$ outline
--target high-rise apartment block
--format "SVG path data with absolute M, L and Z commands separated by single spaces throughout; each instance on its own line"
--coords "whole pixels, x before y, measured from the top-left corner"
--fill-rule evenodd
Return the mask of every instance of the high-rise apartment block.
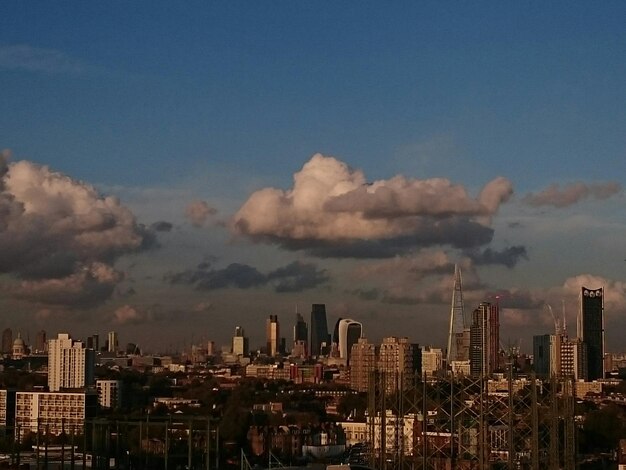
M 122 382 L 118 380 L 96 380 L 96 389 L 98 393 L 98 402 L 101 407 L 115 409 L 121 407 L 121 394 Z
M 578 337 L 585 343 L 587 358 L 587 367 L 588 381 L 604 378 L 604 354 L 605 350 L 604 341 L 604 322 L 603 311 L 604 307 L 603 302 L 604 295 L 603 288 L 592 289 L 585 287 L 581 287 L 580 308 L 578 319 Z
M 350 383 L 352 389 L 361 392 L 368 392 L 370 381 L 372 374 L 376 369 L 376 347 L 373 343 L 369 343 L 366 338 L 361 337 L 351 348 L 350 363 Z
M 79 341 L 73 341 L 68 333 L 61 333 L 54 339 L 49 340 L 48 345 L 48 387 L 51 392 L 56 392 L 65 389 L 78 389 L 93 385 L 95 357 L 93 350 L 85 348 L 83 343 Z
M 266 322 L 266 332 L 267 354 L 272 357 L 276 356 L 280 351 L 280 328 L 277 315 L 270 315 Z
M 310 327 L 311 329 L 310 354 L 315 357 L 327 354 L 329 349 L 330 343 L 326 313 L 325 304 L 313 304 L 312 306 Z
M 561 344 L 561 360 L 560 358 L 561 374 L 562 377 L 569 377 L 578 380 L 587 380 L 588 375 L 587 366 L 587 361 L 586 346 L 581 339 L 570 339 L 564 338 Z
M 379 352 L 378 363 L 378 371 L 383 374 L 385 385 L 385 389 L 389 392 L 393 392 L 401 388 L 411 384 L 415 375 L 421 375 L 421 352 L 419 345 L 409 342 L 408 338 L 387 337 L 383 339 Z

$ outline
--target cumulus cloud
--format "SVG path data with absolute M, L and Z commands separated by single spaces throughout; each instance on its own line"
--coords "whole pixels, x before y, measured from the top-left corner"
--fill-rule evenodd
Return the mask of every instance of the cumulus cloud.
M 113 314 L 112 321 L 113 323 L 118 325 L 139 324 L 144 322 L 148 320 L 150 316 L 149 312 L 145 311 L 129 305 L 123 305 L 115 310 Z
M 76 307 L 92 307 L 108 299 L 112 294 L 118 282 L 123 278 L 122 274 L 104 263 L 93 262 L 90 266 L 84 266 L 80 271 L 65 277 L 31 280 L 24 280 L 16 285 L 9 285 L 7 289 L 14 297 L 43 304 L 54 305 L 60 305 Z
M 222 269 L 215 269 L 207 262 L 203 262 L 193 269 L 166 275 L 165 279 L 172 284 L 182 284 L 191 285 L 200 290 L 213 290 L 225 288 L 233 288 L 246 289 L 264 286 L 269 284 L 273 286 L 275 292 L 281 293 L 288 292 L 297 292 L 316 287 L 327 282 L 329 278 L 325 270 L 319 269 L 313 264 L 296 261 L 265 274 L 262 273 L 255 267 L 239 263 L 233 263 Z
M 185 214 L 188 220 L 196 227 L 201 227 L 205 225 L 209 218 L 211 216 L 217 213 L 217 209 L 213 208 L 205 201 L 195 201 L 186 206 Z
M 277 243 L 285 248 L 306 250 L 316 256 L 385 257 L 416 247 L 448 244 L 457 247 L 480 246 L 492 240 L 493 230 L 489 225 L 490 218 L 496 213 L 500 205 L 508 200 L 512 193 L 512 184 L 504 178 L 497 178 L 487 184 L 474 199 L 463 187 L 441 178 L 423 180 L 411 179 L 401 176 L 368 184 L 363 173 L 334 158 L 315 154 L 294 177 L 294 187 L 288 191 L 272 188 L 264 188 L 252 194 L 233 218 L 234 230 L 255 240 Z
M 28 161 L 8 163 L 6 151 L 0 157 L 0 273 L 10 274 L 23 281 L 9 288 L 18 297 L 43 303 L 75 305 L 92 305 L 107 299 L 122 276 L 111 267 L 115 260 L 125 254 L 139 251 L 155 245 L 153 232 L 138 224 L 133 214 L 115 198 L 101 196 L 92 186 Z M 63 292 L 67 293 L 65 302 Z
M 559 208 L 566 207 L 577 203 L 585 199 L 592 198 L 598 200 L 602 200 L 607 199 L 621 191 L 621 185 L 616 182 L 609 182 L 592 184 L 588 184 L 581 182 L 575 182 L 562 187 L 558 184 L 552 184 L 538 193 L 530 193 L 522 200 L 529 205 L 534 207 L 547 206 L 551 206 Z

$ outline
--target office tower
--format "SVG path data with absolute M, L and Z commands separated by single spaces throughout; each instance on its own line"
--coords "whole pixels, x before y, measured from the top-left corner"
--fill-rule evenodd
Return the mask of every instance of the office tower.
M 559 334 L 546 334 L 544 335 L 537 335 L 533 336 L 533 369 L 540 378 L 561 377 L 562 341 L 564 338 Z
M 357 343 L 362 336 L 362 332 L 363 328 L 361 323 L 351 319 L 341 319 L 338 325 L 338 341 L 339 357 L 346 360 L 349 363 L 352 346 Z
M 298 344 L 299 348 L 304 348 L 304 357 L 308 356 L 307 355 L 308 327 L 301 314 L 296 313 L 296 322 L 294 326 L 293 338 L 294 344 L 294 349 Z
M 604 332 L 603 309 L 603 288 L 591 289 L 582 286 L 581 291 L 580 309 L 578 320 L 578 336 L 586 345 L 588 381 L 604 378 Z
M 499 362 L 499 307 L 483 301 L 473 312 L 472 317 L 472 324 L 470 328 L 470 368 L 472 376 L 488 376 L 498 368 Z
M 351 348 L 350 361 L 350 384 L 352 389 L 359 392 L 368 392 L 371 376 L 376 368 L 376 348 L 373 343 L 369 343 L 366 338 L 361 337 Z
M 280 346 L 280 329 L 278 320 L 277 315 L 270 315 L 266 322 L 266 330 L 267 350 L 267 354 L 272 357 L 276 356 L 279 352 Z
M 12 353 L 13 341 L 13 336 L 12 331 L 10 328 L 6 328 L 3 332 L 2 337 L 2 353 L 5 354 L 10 354 Z
M 243 327 L 237 326 L 235 330 L 235 334 L 232 339 L 232 353 L 239 356 L 246 357 L 249 355 L 249 338 L 245 337 L 245 333 Z
M 310 354 L 315 357 L 326 354 L 329 345 L 329 338 L 326 314 L 325 304 L 313 304 L 312 306 L 310 327 L 311 329 Z
M 73 341 L 68 333 L 59 333 L 56 339 L 49 340 L 48 345 L 48 387 L 51 392 L 56 392 L 63 389 L 76 389 L 93 385 L 95 360 L 94 350 L 90 349 L 86 349 L 81 341 Z
M 99 336 L 98 334 L 94 334 L 94 335 L 87 337 L 87 347 L 88 349 L 92 349 L 96 352 L 100 352 L 99 343 Z
M 387 337 L 383 339 L 380 349 L 377 363 L 378 369 L 384 376 L 385 388 L 387 392 L 391 393 L 401 388 L 408 387 L 412 382 L 415 375 L 421 376 L 421 350 L 417 344 L 410 343 L 408 338 Z
M 108 333 L 107 338 L 107 351 L 110 352 L 117 352 L 118 348 L 118 336 L 116 332 L 112 331 Z
M 35 347 L 35 352 L 38 353 L 42 353 L 46 352 L 47 343 L 46 338 L 46 334 L 45 330 L 41 330 L 36 333 Z
M 576 380 L 587 380 L 588 375 L 587 368 L 587 363 L 586 346 L 580 338 L 572 339 L 563 338 L 565 339 L 561 342 L 561 377 L 572 378 Z
M 210 356 L 214 356 L 215 352 L 215 342 L 213 341 L 208 341 L 207 344 L 207 356 L 212 357 Z

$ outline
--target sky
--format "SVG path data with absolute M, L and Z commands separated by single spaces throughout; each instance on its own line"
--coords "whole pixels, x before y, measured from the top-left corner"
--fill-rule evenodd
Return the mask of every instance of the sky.
M 462 268 L 465 308 L 469 313 L 482 301 L 500 303 L 502 347 L 517 345 L 529 353 L 533 336 L 555 330 L 549 306 L 557 317 L 565 316 L 570 335 L 574 335 L 580 287 L 604 287 L 607 348 L 626 351 L 620 328 L 626 327 L 626 218 L 624 187 L 626 175 L 626 5 L 622 2 L 392 2 L 130 2 L 45 2 L 8 0 L 0 5 L 0 306 L 3 324 L 30 339 L 42 327 L 50 335 L 67 330 L 77 337 L 117 330 L 122 343 L 135 342 L 146 350 L 180 350 L 209 339 L 226 346 L 237 325 L 244 327 L 253 347 L 263 345 L 265 318 L 277 313 L 289 345 L 296 310 L 307 318 L 313 303 L 326 303 L 330 326 L 340 317 L 362 321 L 366 337 L 405 336 L 423 345 L 445 346 L 456 263 Z

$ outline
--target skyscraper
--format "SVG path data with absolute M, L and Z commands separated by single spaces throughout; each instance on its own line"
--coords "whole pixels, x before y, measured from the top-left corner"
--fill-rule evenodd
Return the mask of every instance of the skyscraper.
M 312 304 L 311 321 L 310 323 L 311 329 L 310 354 L 316 357 L 324 354 L 326 351 L 322 350 L 323 345 L 324 346 L 328 347 L 329 338 L 326 314 L 325 304 Z
M 472 375 L 477 376 L 487 376 L 494 372 L 499 366 L 499 308 L 497 304 L 493 305 L 487 302 L 483 302 L 473 311 L 472 318 L 472 324 L 470 328 L 470 370 Z
M 565 339 L 559 334 L 546 334 L 544 335 L 537 335 L 533 336 L 533 365 L 537 376 L 544 378 L 549 378 L 553 376 L 560 377 L 561 373 L 562 341 Z
M 108 348 L 107 346 L 107 351 L 110 352 L 117 352 L 118 348 L 118 336 L 116 332 L 112 331 L 108 333 L 107 339 Z
M 43 353 L 46 351 L 47 347 L 46 333 L 45 330 L 41 330 L 36 333 L 35 347 L 35 352 L 39 353 Z
M 48 384 L 50 392 L 55 392 L 64 389 L 74 389 L 81 388 L 93 384 L 95 355 L 92 349 L 86 349 L 81 341 L 73 341 L 68 333 L 59 333 L 56 339 L 49 340 L 48 345 Z
M 3 331 L 2 338 L 2 353 L 5 354 L 10 354 L 12 353 L 13 341 L 13 336 L 11 328 L 7 328 Z
M 590 289 L 582 286 L 581 291 L 580 309 L 578 321 L 578 335 L 586 345 L 588 381 L 604 378 L 604 331 L 603 308 L 603 288 Z
M 267 354 L 272 357 L 278 355 L 280 348 L 280 329 L 278 320 L 277 315 L 270 315 L 266 322 L 266 330 L 267 350 Z
M 240 356 L 247 357 L 249 354 L 249 338 L 245 337 L 245 333 L 243 327 L 237 326 L 235 330 L 235 334 L 232 339 L 232 353 Z
M 307 356 L 308 327 L 301 314 L 296 313 L 296 322 L 294 326 L 293 339 L 294 343 L 294 347 L 297 345 L 304 348 L 304 355 Z
M 361 323 L 351 319 L 343 319 L 339 321 L 338 330 L 338 341 L 339 357 L 349 362 L 352 346 L 357 343 L 362 334 L 362 325 Z

